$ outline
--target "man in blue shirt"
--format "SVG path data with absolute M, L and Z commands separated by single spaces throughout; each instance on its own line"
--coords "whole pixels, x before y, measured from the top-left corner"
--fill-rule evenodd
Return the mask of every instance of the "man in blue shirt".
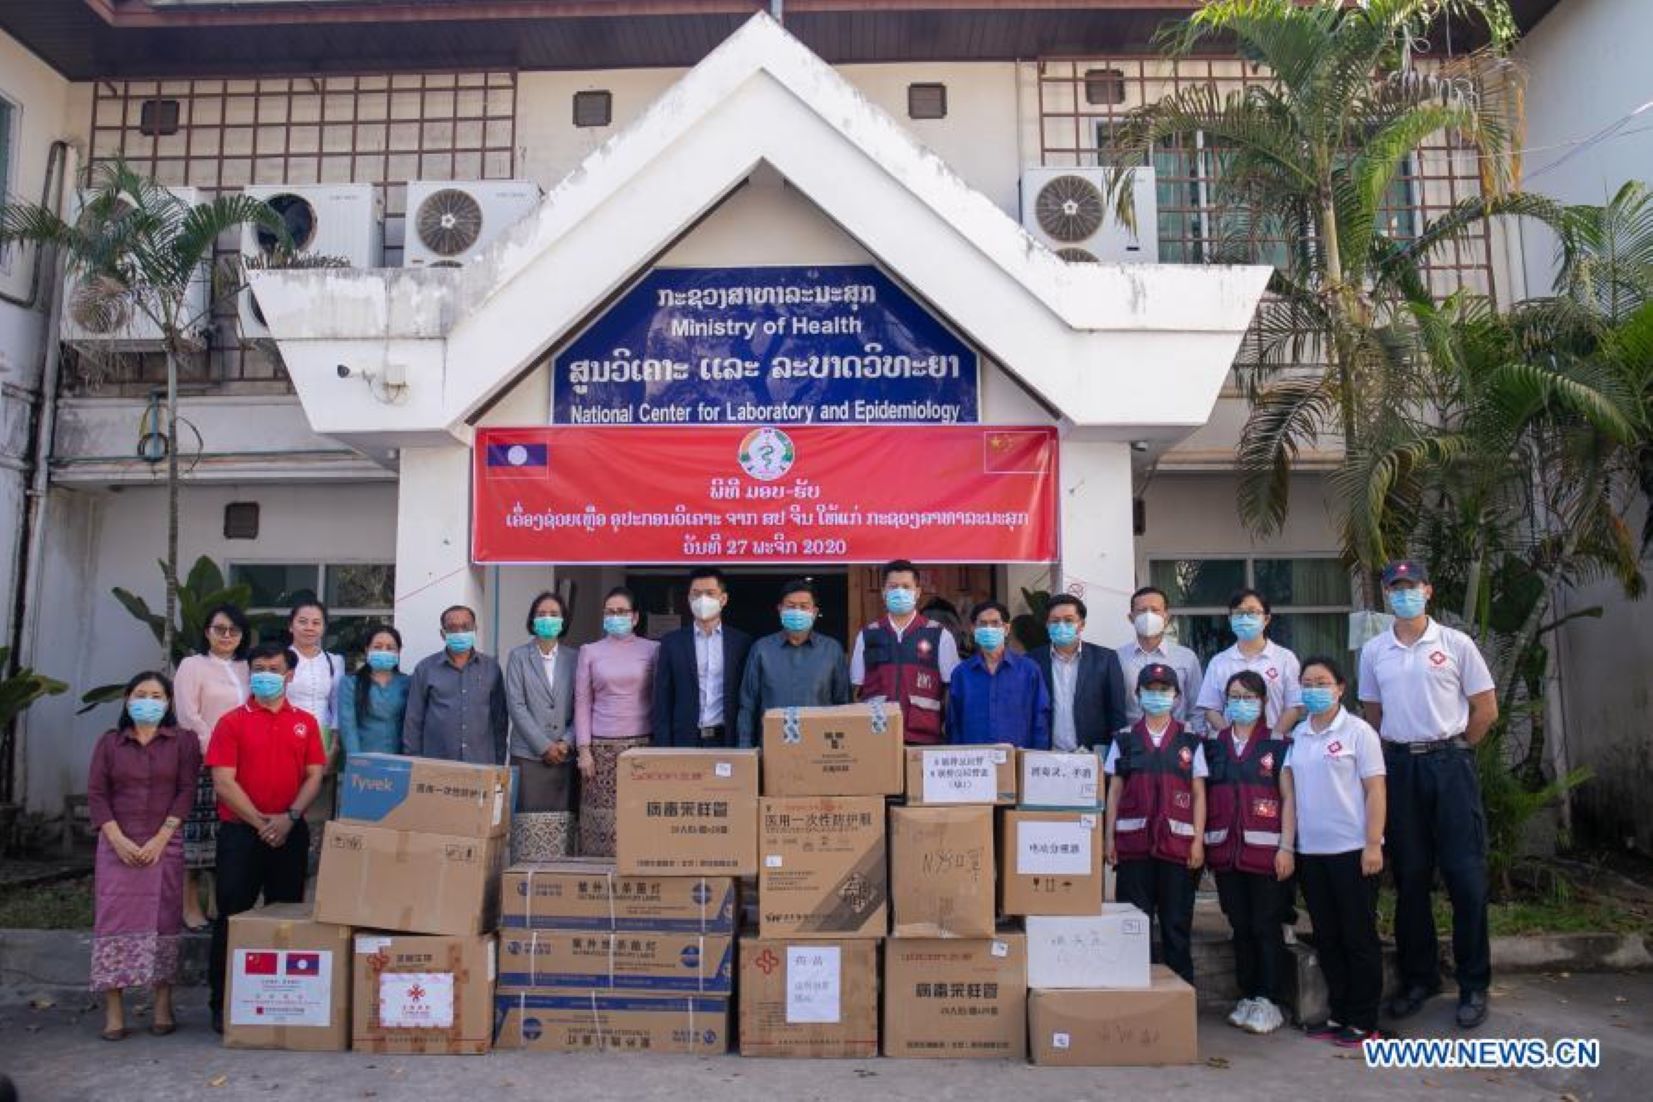
M 971 614 L 977 653 L 956 669 L 949 683 L 946 725 L 949 744 L 1009 743 L 1025 749 L 1050 749 L 1051 701 L 1038 665 L 1024 656 L 1014 655 L 1005 648 L 1010 616 L 1004 605 L 993 600 L 977 604 Z

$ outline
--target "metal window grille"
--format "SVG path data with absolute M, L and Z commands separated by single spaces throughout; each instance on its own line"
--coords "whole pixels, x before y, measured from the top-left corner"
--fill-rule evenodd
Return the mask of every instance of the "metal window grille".
M 908 114 L 911 119 L 938 119 L 945 118 L 947 114 L 947 89 L 944 83 L 913 83 L 908 86 Z
M 92 88 L 89 168 L 118 157 L 167 186 L 196 186 L 206 199 L 256 184 L 371 183 L 383 187 L 385 202 L 385 266 L 400 265 L 406 213 L 406 182 L 415 179 L 509 179 L 516 171 L 517 73 L 510 71 L 98 82 Z M 233 300 L 218 305 L 209 353 L 185 365 L 184 385 L 209 386 L 232 382 L 279 391 L 292 389 L 278 358 L 268 349 L 239 341 Z M 137 391 L 164 380 L 165 364 L 160 355 L 111 355 L 65 373 L 65 385 L 104 392 Z M 145 106 L 158 100 L 177 102 L 180 120 L 174 133 L 151 132 L 145 125 Z M 240 242 L 221 239 L 214 260 L 235 255 Z
M 597 128 L 609 126 L 612 121 L 612 92 L 605 90 L 589 90 L 574 93 L 572 105 L 573 113 L 573 125 L 578 128 Z

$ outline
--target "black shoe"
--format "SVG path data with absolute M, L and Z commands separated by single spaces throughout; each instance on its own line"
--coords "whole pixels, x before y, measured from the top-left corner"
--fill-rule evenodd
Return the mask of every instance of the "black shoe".
M 1404 993 L 1391 1000 L 1388 1006 L 1389 1015 L 1395 1019 L 1404 1019 L 1417 1013 L 1425 1002 L 1439 994 L 1439 987 L 1427 987 L 1416 985 L 1407 988 Z
M 221 1034 L 224 1032 L 223 1015 L 221 1010 L 211 1010 L 211 1028 L 214 1033 Z
M 1461 994 L 1456 1015 L 1457 1024 L 1460 1028 L 1471 1029 L 1479 1026 L 1486 1020 L 1489 1010 L 1488 998 L 1486 991 L 1474 991 Z

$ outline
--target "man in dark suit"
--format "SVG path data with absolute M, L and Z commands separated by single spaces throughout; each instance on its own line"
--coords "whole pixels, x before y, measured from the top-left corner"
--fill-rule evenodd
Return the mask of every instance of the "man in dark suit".
M 752 637 L 721 622 L 728 597 L 725 575 L 715 567 L 701 567 L 690 573 L 688 599 L 693 622 L 663 636 L 654 680 L 653 739 L 656 746 L 715 747 L 734 745 L 734 728 L 739 709 L 739 692 Z
M 1126 726 L 1126 698 L 1122 667 L 1113 649 L 1081 641 L 1087 612 L 1084 602 L 1076 596 L 1061 594 L 1051 598 L 1047 612 L 1047 629 L 1051 642 L 1030 652 L 1029 657 L 1039 666 L 1052 700 L 1052 748 L 1058 750 L 1105 750 L 1116 732 Z

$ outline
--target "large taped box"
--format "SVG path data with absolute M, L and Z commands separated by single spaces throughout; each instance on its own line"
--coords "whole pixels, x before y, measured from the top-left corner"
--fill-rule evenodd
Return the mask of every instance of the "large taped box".
M 350 927 L 313 921 L 309 904 L 275 904 L 233 915 L 228 924 L 227 984 L 224 1007 L 224 1045 L 229 1048 L 304 1051 L 343 1051 L 349 1048 L 351 1030 L 350 1003 L 352 951 Z
M 584 931 L 514 930 L 500 935 L 498 987 L 501 991 L 543 988 L 671 992 L 728 995 L 733 991 L 734 940 L 733 936 L 633 931 L 621 933 Z
M 617 771 L 617 869 L 624 875 L 707 875 L 740 876 L 757 872 L 757 811 L 759 767 L 757 750 L 638 748 L 622 753 Z
M 1001 912 L 1007 915 L 1101 914 L 1104 888 L 1102 814 L 1094 812 L 1033 811 L 1014 809 L 1004 812 L 1000 850 Z
M 1027 994 L 1026 954 L 1023 935 L 1006 931 L 984 939 L 890 939 L 885 946 L 884 981 L 883 1054 L 888 1057 L 1025 1059 L 1027 1050 L 1026 998 Z
M 578 1052 L 601 1051 L 676 1053 L 709 1055 L 727 1053 L 729 1041 L 730 1006 L 728 997 L 595 991 L 571 992 L 538 990 L 495 994 L 495 1049 L 543 1052 Z
M 904 784 L 902 720 L 900 708 L 877 702 L 832 706 L 769 709 L 763 716 L 763 794 L 773 796 L 839 795 L 901 795 Z
M 1102 810 L 1105 787 L 1102 771 L 1102 760 L 1097 754 L 1087 751 L 1068 752 L 1056 751 L 1022 750 L 1019 754 L 1019 803 L 1023 808 L 1098 811 Z
M 873 940 L 799 941 L 742 938 L 740 944 L 739 1040 L 741 1055 L 749 1057 L 870 1058 L 878 1053 L 878 942 Z
M 353 1046 L 357 1051 L 405 1054 L 481 1054 L 491 1049 L 496 951 L 494 935 L 442 936 L 358 933 L 354 939 Z
M 971 804 L 1010 805 L 1017 801 L 1016 749 L 1008 744 L 962 746 L 909 747 L 906 751 L 906 801 L 909 806 Z
M 1196 994 L 1193 988 L 1162 965 L 1155 965 L 1149 988 L 1132 990 L 1031 990 L 1029 996 L 1029 1025 L 1032 1060 L 1035 1065 L 1068 1066 L 1149 1066 L 1194 1064 L 1197 1060 Z
M 764 797 L 761 802 L 761 863 L 758 897 L 760 937 L 881 938 L 888 932 L 888 888 L 884 797 L 817 797 Z
M 510 826 L 511 773 L 508 766 L 478 765 L 439 759 L 375 753 L 349 755 L 338 788 L 339 820 L 384 828 L 485 839 L 506 833 Z
M 612 863 L 598 859 L 573 859 L 543 864 L 520 864 L 507 869 L 502 880 L 500 925 L 502 929 L 665 931 L 704 934 L 731 934 L 735 931 L 736 881 L 730 877 L 620 876 Z
M 1025 918 L 1029 986 L 1042 989 L 1083 988 L 1147 988 L 1150 984 L 1150 919 L 1131 904 L 1104 903 L 1100 916 L 1029 916 Z
M 315 913 L 317 920 L 364 928 L 415 933 L 463 935 L 489 932 L 497 925 L 500 883 L 508 840 L 504 835 L 484 839 L 399 831 L 334 821 L 326 823 L 315 895 Z
M 890 807 L 890 892 L 894 937 L 946 938 L 984 938 L 994 933 L 996 912 L 993 806 Z

